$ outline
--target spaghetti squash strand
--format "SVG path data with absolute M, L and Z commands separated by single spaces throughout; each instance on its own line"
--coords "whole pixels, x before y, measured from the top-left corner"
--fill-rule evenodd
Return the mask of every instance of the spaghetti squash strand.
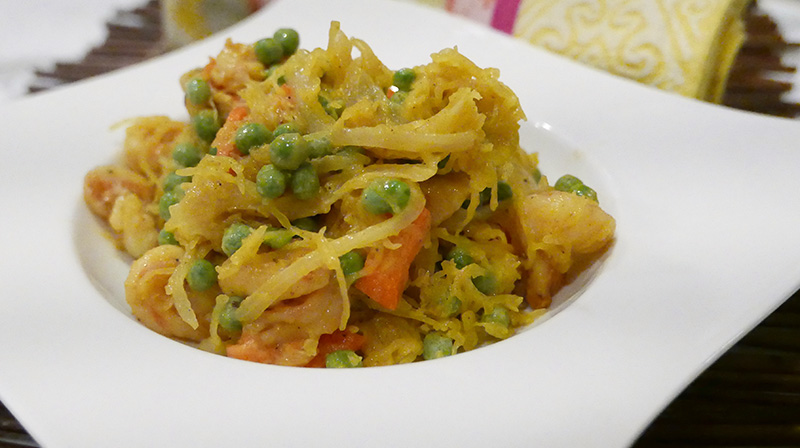
M 197 329 L 199 325 L 196 314 L 193 309 L 184 285 L 186 277 L 193 262 L 198 259 L 203 258 L 211 250 L 207 247 L 198 247 L 197 244 L 191 244 L 186 250 L 178 265 L 173 272 L 168 281 L 166 288 L 166 293 L 172 297 L 174 307 L 183 321 L 190 325 L 192 329 Z
M 238 319 L 244 322 L 249 322 L 254 320 L 269 307 L 279 300 L 281 295 L 307 274 L 323 265 L 326 257 L 322 251 L 316 249 L 290 265 L 279 274 L 272 277 L 243 301 L 236 313 Z M 355 233 L 343 236 L 326 242 L 330 252 L 339 256 L 358 248 L 369 247 L 382 240 L 397 234 L 417 218 L 424 208 L 425 201 L 421 191 L 417 186 L 413 185 L 409 202 L 404 211 L 380 223 Z
M 364 366 L 404 363 L 466 351 L 509 336 L 541 314 L 554 293 L 605 250 L 614 237 L 615 221 L 599 208 L 594 191 L 577 178 L 551 186 L 538 169 L 538 158 L 520 148 L 519 122 L 525 118 L 516 95 L 499 80 L 499 70 L 480 68 L 452 47 L 433 54 L 427 64 L 396 70 L 388 68 L 364 41 L 346 36 L 332 21 L 326 48 L 292 50 L 274 61 L 260 44 L 229 43 L 204 68 L 187 71 L 180 80 L 188 99 L 185 104 L 191 122 L 182 123 L 158 116 L 129 121 L 123 162 L 91 171 L 84 180 L 85 200 L 92 211 L 109 224 L 122 248 L 137 258 L 125 283 L 126 298 L 134 315 L 147 327 L 167 336 L 198 343 L 203 350 L 254 361 L 287 365 L 324 365 L 332 345 L 319 342 L 344 331 L 362 342 L 336 345 L 363 357 Z M 144 232 L 129 232 L 124 224 L 128 214 L 148 224 Z M 447 345 L 434 350 L 426 346 L 431 338 Z M 159 243 L 146 245 L 144 235 Z M 140 256 L 137 248 L 152 247 Z

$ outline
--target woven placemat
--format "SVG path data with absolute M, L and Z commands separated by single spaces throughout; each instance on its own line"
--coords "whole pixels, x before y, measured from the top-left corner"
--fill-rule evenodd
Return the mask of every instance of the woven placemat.
M 686 447 L 800 447 L 800 292 L 798 292 L 704 372 L 656 418 L 635 444 L 634 448 Z M 746 23 L 748 37 L 733 67 L 723 104 L 729 107 L 770 115 L 794 118 L 800 116 L 800 105 L 784 101 L 784 95 L 794 87 L 790 83 L 773 80 L 773 73 L 793 73 L 797 68 L 783 64 L 781 54 L 798 45 L 784 40 L 772 19 L 753 7 L 748 12 Z M 104 73 L 150 58 L 164 52 L 161 30 L 161 12 L 158 0 L 151 0 L 145 6 L 128 11 L 122 11 L 108 25 L 108 38 L 104 44 L 91 50 L 82 61 L 71 63 L 58 63 L 52 70 L 40 70 L 29 90 L 35 92 Z M 0 448 L 39 446 L 0 402 Z

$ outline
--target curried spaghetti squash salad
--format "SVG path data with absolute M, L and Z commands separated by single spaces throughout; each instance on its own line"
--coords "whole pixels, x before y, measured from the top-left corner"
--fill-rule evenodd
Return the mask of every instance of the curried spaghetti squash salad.
M 508 337 L 540 315 L 550 305 L 551 297 L 577 269 L 601 253 L 613 239 L 616 221 L 599 207 L 595 191 L 568 174 L 551 184 L 537 169 L 537 157 L 519 148 L 518 128 L 524 116 L 514 92 L 498 80 L 498 70 L 479 68 L 454 48 L 437 52 L 428 64 L 394 71 L 385 66 L 362 40 L 347 37 L 333 21 L 327 48 L 300 50 L 298 32 L 285 28 L 251 46 L 230 42 L 205 66 L 181 77 L 189 123 L 158 116 L 133 119 L 127 129 L 122 163 L 93 169 L 85 178 L 85 201 L 92 211 L 108 223 L 120 248 L 135 258 L 124 288 L 133 314 L 152 330 L 220 354 L 257 362 L 295 366 L 338 367 L 389 365 L 450 355 Z

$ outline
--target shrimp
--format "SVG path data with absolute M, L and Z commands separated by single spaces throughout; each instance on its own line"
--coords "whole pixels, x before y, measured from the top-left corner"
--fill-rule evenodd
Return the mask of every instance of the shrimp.
M 126 299 L 135 317 L 150 329 L 166 336 L 193 341 L 200 341 L 209 335 L 209 324 L 216 296 L 220 292 L 216 287 L 203 292 L 187 291 L 193 309 L 201 324 L 195 329 L 181 319 L 173 304 L 172 297 L 166 293 L 166 287 L 171 275 L 184 254 L 184 249 L 179 246 L 163 245 L 151 249 L 133 263 L 125 284 Z
M 107 220 L 117 199 L 129 193 L 134 194 L 145 203 L 153 201 L 155 187 L 148 179 L 127 168 L 120 166 L 104 166 L 92 170 L 84 178 L 84 200 L 92 212 L 103 219 Z
M 138 258 L 148 250 L 158 245 L 158 231 L 154 217 L 146 211 L 142 202 L 136 195 L 130 193 L 120 197 L 115 201 L 108 221 L 111 226 L 121 237 L 122 247 L 131 255 Z
M 175 144 L 181 136 L 188 133 L 190 129 L 188 124 L 170 119 L 164 116 L 153 116 L 137 118 L 133 124 L 127 128 L 124 149 L 125 164 L 132 170 L 142 175 L 157 177 L 163 173 L 165 166 L 171 164 L 171 154 Z
M 235 107 L 245 105 L 238 93 L 252 80 L 263 80 L 263 66 L 258 60 L 251 46 L 234 43 L 228 39 L 223 49 L 216 58 L 211 60 L 202 71 L 202 75 L 214 89 L 214 101 L 221 116 L 226 116 Z
M 343 302 L 338 285 L 331 281 L 332 275 L 328 270 L 328 282 L 324 287 L 294 299 L 285 300 L 268 309 L 256 319 L 243 327 L 242 334 L 236 344 L 227 347 L 227 356 L 235 358 L 263 363 L 294 366 L 306 366 L 316 355 L 320 335 L 332 333 L 338 329 L 343 309 Z
M 523 222 L 531 223 L 527 229 L 529 239 L 536 241 L 542 241 L 561 246 L 569 250 L 574 254 L 588 254 L 598 251 L 607 245 L 613 237 L 615 228 L 615 220 L 599 207 L 597 202 L 574 194 L 555 190 L 542 193 L 533 194 L 524 199 L 522 206 Z
M 615 220 L 599 207 L 597 203 L 589 199 L 570 193 L 552 190 L 545 192 L 532 194 L 522 199 L 518 209 L 522 238 L 530 258 L 530 263 L 526 295 L 526 299 L 533 308 L 549 307 L 551 296 L 563 283 L 563 276 L 572 266 L 576 258 L 597 253 L 611 242 L 615 229 Z
M 237 296 L 245 297 L 254 293 L 264 283 L 270 278 L 276 275 L 280 275 L 281 271 L 293 262 L 308 253 L 308 249 L 300 249 L 289 252 L 283 251 L 275 251 L 264 253 L 257 253 L 240 264 L 236 264 L 229 259 L 221 265 L 218 270 L 219 276 L 218 281 L 223 290 Z M 281 299 L 290 299 L 300 297 L 323 287 L 330 281 L 330 270 L 319 268 L 309 273 L 282 295 Z

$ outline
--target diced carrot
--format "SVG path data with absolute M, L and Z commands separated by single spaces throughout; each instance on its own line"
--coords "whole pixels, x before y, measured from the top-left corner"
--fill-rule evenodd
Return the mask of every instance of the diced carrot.
M 217 148 L 217 155 L 232 157 L 237 157 L 241 155 L 235 146 L 234 137 L 241 123 L 246 119 L 249 114 L 248 108 L 244 106 L 239 106 L 231 110 L 224 124 L 218 132 L 211 145 Z
M 384 248 L 370 250 L 367 256 L 364 269 L 368 274 L 356 280 L 355 287 L 364 293 L 377 303 L 388 309 L 396 309 L 409 277 L 410 266 L 422 247 L 430 228 L 430 212 L 424 208 L 421 214 L 407 227 L 402 230 L 395 237 L 390 237 L 390 242 L 402 245 L 392 250 Z
M 238 122 L 241 121 L 249 115 L 249 110 L 244 106 L 240 106 L 235 108 L 229 113 L 228 117 L 229 121 L 231 119 Z
M 359 350 L 363 347 L 365 339 L 363 335 L 351 332 L 347 330 L 338 330 L 330 334 L 324 334 L 320 337 L 317 350 L 317 354 L 305 367 L 325 367 L 327 355 L 339 350 L 350 350 L 355 351 Z
M 202 73 L 202 78 L 210 81 L 211 79 L 211 74 L 213 70 L 216 66 L 216 61 L 214 58 L 210 58 L 209 63 L 203 68 Z

